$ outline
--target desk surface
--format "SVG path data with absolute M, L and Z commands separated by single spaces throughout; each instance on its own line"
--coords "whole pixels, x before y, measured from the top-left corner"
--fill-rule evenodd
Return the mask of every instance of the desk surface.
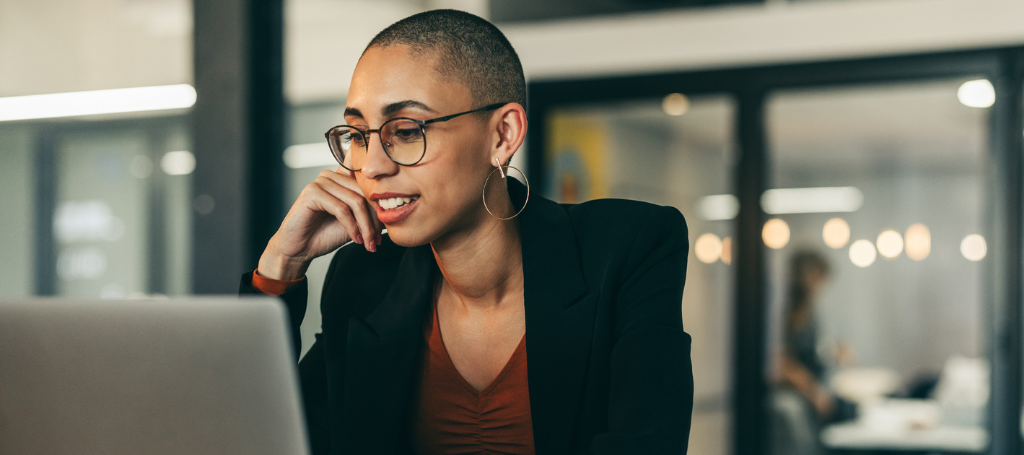
M 837 449 L 879 449 L 902 450 L 927 450 L 969 452 L 983 452 L 988 442 L 988 435 L 984 428 L 961 426 L 940 426 L 928 429 L 897 431 L 888 431 L 880 430 L 855 423 L 844 423 L 829 426 L 822 431 L 821 436 L 822 441 L 827 447 Z

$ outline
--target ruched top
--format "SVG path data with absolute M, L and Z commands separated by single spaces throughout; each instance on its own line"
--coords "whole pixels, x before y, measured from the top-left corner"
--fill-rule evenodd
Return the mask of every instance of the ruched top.
M 422 455 L 489 454 L 534 454 L 534 445 L 528 385 L 525 335 L 504 367 L 491 384 L 478 392 L 461 376 L 448 355 L 440 331 L 435 303 L 431 324 L 425 324 L 424 355 L 419 385 L 420 391 L 416 411 L 413 440 L 418 453 Z

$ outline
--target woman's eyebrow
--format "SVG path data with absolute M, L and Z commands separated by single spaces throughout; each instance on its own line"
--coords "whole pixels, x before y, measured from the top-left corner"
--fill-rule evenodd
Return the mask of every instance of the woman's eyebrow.
M 436 112 L 424 103 L 412 100 L 405 100 L 385 105 L 380 112 L 383 117 L 388 117 L 406 108 L 415 108 L 430 112 Z

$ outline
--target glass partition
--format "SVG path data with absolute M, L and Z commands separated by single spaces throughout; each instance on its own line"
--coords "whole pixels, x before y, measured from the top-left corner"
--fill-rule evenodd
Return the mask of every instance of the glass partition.
M 778 454 L 813 454 L 833 450 L 896 450 L 980 452 L 987 446 L 984 422 L 989 392 L 989 367 L 986 352 L 986 274 L 990 236 L 988 176 L 993 163 L 988 150 L 988 110 L 995 98 L 990 82 L 978 77 L 931 81 L 774 92 L 769 98 L 766 117 L 773 188 L 763 194 L 761 204 L 769 219 L 762 232 L 768 255 L 770 291 L 770 402 L 772 452 Z
M 560 202 L 573 203 L 598 198 L 628 198 L 677 207 L 686 216 L 691 244 L 682 309 L 684 327 L 693 338 L 691 357 L 694 365 L 695 398 L 689 453 L 712 454 L 729 454 L 729 409 L 731 358 L 731 332 L 734 274 L 731 267 L 733 256 L 733 220 L 738 208 L 732 193 L 732 177 L 736 154 L 733 139 L 734 103 L 728 96 L 687 96 L 676 93 L 657 99 L 597 104 L 564 106 L 553 109 L 546 119 L 547 133 L 545 176 L 548 197 Z
M 190 176 L 195 166 L 182 116 L 149 124 L 95 125 L 89 129 L 76 126 L 48 129 L 43 134 L 53 134 L 56 196 L 53 211 L 53 238 L 55 255 L 55 292 L 62 296 L 115 298 L 189 294 L 191 216 L 192 212 Z
M 184 114 L 146 119 L 76 120 L 18 122 L 0 125 L 0 188 L 6 196 L 0 199 L 0 207 L 7 216 L 0 220 L 0 232 L 5 240 L 0 247 L 0 298 L 51 294 L 70 297 L 115 298 L 190 294 L 191 217 L 193 210 L 190 175 L 195 166 Z
M 32 295 L 35 291 L 35 224 L 34 195 L 37 181 L 33 171 L 35 167 L 35 130 L 27 125 L 0 125 L 0 195 L 0 210 L 5 216 L 0 217 L 0 235 L 4 240 L 0 242 L 0 258 L 5 258 L 0 263 L 0 297 L 24 297 Z

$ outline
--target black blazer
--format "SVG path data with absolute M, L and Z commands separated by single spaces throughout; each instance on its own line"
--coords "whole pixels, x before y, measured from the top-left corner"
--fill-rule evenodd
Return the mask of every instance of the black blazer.
M 677 209 L 633 201 L 608 199 L 563 206 L 533 193 L 519 218 L 524 276 L 529 395 L 537 455 L 588 454 L 685 454 L 694 400 L 689 336 L 682 328 L 681 303 L 688 250 L 687 230 L 683 216 Z M 360 245 L 343 246 L 333 258 L 321 296 L 322 332 L 298 366 L 313 453 L 388 454 L 411 453 L 410 420 L 416 399 L 424 321 L 430 314 L 433 280 L 438 269 L 429 245 L 411 248 L 397 246 L 386 237 L 376 253 L 369 253 Z M 298 327 L 305 312 L 307 290 L 304 283 L 284 293 L 297 346 Z M 521 208 L 526 186 L 509 177 L 508 188 L 515 206 Z M 242 276 L 242 293 L 254 293 L 250 273 Z

